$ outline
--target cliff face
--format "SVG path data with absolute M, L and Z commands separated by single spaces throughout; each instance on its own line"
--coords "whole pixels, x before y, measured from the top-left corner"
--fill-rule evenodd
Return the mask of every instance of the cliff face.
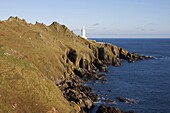
M 62 113 L 73 112 L 77 112 L 81 110 L 77 103 L 66 100 L 63 94 L 57 85 L 64 81 L 69 79 L 79 74 L 75 72 L 79 72 L 82 73 L 82 70 L 95 70 L 97 69 L 104 70 L 104 64 L 108 63 L 116 66 L 120 66 L 120 59 L 125 59 L 131 61 L 145 58 L 136 54 L 132 54 L 122 48 L 113 45 L 100 43 L 94 42 L 96 41 L 86 40 L 77 36 L 65 26 L 55 22 L 48 26 L 41 23 L 32 24 L 25 21 L 16 17 L 11 17 L 5 21 L 0 21 L 0 104 L 0 112 L 6 112 L 4 111 L 13 112 L 48 112 L 52 111 Z

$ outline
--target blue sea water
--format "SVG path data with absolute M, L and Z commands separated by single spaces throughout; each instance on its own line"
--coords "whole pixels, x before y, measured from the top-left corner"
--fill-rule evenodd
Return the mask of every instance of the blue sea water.
M 100 83 L 102 82 L 98 81 L 93 85 L 92 86 L 90 81 L 85 85 L 91 86 L 93 89 L 95 93 L 100 94 L 99 99 L 99 101 L 95 103 L 96 107 L 91 111 L 89 112 L 93 113 L 95 112 L 97 108 L 101 103 L 120 108 L 121 109 L 127 111 L 132 110 L 130 111 L 134 111 L 138 113 L 170 113 L 170 39 L 92 39 L 101 42 L 105 42 L 113 44 L 124 48 L 130 52 L 135 52 L 144 55 L 154 56 L 156 58 L 154 59 L 147 60 L 141 61 L 137 61 L 133 63 L 130 63 L 123 61 L 121 67 L 118 67 L 108 66 L 109 73 L 107 73 L 107 80 L 106 84 L 102 84 Z M 133 99 L 137 102 L 134 104 L 129 104 L 120 102 L 115 98 L 118 97 L 124 97 L 132 99 Z M 104 98 L 108 98 L 116 101 L 116 103 L 107 103 L 103 102 Z M 107 90 L 111 90 L 111 92 L 109 91 Z

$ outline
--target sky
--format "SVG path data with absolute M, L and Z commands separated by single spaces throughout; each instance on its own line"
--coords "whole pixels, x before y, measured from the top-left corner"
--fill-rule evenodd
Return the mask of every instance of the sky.
M 18 16 L 19 18 L 26 19 L 27 22 L 34 23 L 37 21 L 49 25 L 53 22 L 56 21 L 67 26 L 71 30 L 78 35 L 80 35 L 80 29 L 84 26 L 87 32 L 87 37 L 92 38 L 170 38 L 170 0 L 0 0 L 0 20 L 7 20 L 11 16 Z

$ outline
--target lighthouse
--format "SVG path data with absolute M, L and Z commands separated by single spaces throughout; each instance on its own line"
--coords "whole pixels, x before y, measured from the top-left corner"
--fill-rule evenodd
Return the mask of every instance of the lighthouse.
M 86 35 L 86 31 L 84 25 L 81 30 L 81 37 L 85 38 L 86 39 L 87 39 Z

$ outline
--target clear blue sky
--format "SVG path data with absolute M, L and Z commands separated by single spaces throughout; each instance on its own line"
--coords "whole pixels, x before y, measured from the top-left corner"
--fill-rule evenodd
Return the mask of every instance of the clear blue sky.
M 34 23 L 37 21 L 42 22 L 48 25 L 55 21 L 66 25 L 69 29 L 73 30 L 76 34 L 80 34 L 80 30 L 82 26 L 85 26 L 87 30 L 87 37 L 118 38 L 122 37 L 124 38 L 131 37 L 149 37 L 147 38 L 158 37 L 162 38 L 169 37 L 170 39 L 170 0 L 0 0 L 0 20 L 6 20 L 10 16 L 17 16 L 25 19 L 29 22 Z

